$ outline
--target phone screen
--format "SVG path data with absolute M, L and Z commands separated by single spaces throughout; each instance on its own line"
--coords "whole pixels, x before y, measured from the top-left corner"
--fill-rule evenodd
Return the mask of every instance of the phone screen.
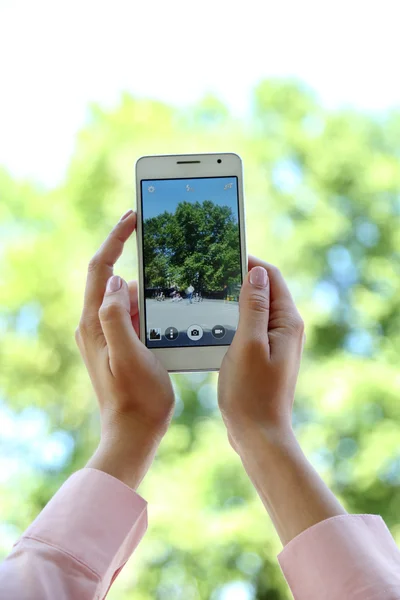
M 145 303 L 146 347 L 156 348 L 225 345 L 230 344 L 237 328 L 239 312 L 238 300 L 242 279 L 239 215 L 238 180 L 235 176 L 223 177 L 141 180 L 141 187 Z

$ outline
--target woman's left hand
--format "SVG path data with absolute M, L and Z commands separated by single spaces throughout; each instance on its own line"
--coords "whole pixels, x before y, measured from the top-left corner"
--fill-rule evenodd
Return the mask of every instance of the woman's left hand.
M 136 489 L 151 463 L 159 443 L 167 429 L 173 412 L 174 394 L 169 375 L 154 355 L 142 343 L 139 338 L 137 284 L 133 281 L 128 284 L 121 278 L 113 275 L 113 266 L 122 253 L 124 244 L 136 227 L 136 215 L 132 210 L 123 216 L 90 262 L 88 272 L 83 312 L 76 333 L 76 340 L 98 399 L 101 418 L 101 440 L 97 450 L 87 466 L 105 471 Z

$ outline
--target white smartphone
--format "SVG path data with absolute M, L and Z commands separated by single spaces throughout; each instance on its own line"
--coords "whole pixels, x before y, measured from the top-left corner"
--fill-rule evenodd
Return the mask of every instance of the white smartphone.
M 238 298 L 243 278 L 247 270 L 242 164 L 240 157 L 232 153 L 212 154 L 148 156 L 140 158 L 136 165 L 137 207 L 137 233 L 139 268 L 139 304 L 141 341 L 153 352 L 169 372 L 218 370 L 237 329 L 239 315 Z

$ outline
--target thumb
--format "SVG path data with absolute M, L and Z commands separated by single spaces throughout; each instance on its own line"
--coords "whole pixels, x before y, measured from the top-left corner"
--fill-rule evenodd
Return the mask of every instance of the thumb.
M 244 338 L 265 337 L 268 341 L 268 329 L 270 306 L 270 288 L 267 270 L 261 266 L 255 266 L 248 274 L 243 283 L 240 295 L 239 302 L 240 315 L 239 320 L 238 331 L 239 337 Z
M 127 284 L 120 276 L 113 276 L 108 279 L 105 293 L 102 304 L 99 310 L 99 318 L 109 351 L 110 356 L 115 355 L 122 350 L 125 351 L 139 340 L 133 328 L 130 313 L 130 302 L 129 289 Z

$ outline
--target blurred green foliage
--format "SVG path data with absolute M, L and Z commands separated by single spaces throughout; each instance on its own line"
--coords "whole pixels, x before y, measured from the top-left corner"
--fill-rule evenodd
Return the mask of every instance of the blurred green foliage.
M 74 330 L 79 318 L 87 262 L 118 217 L 134 202 L 133 166 L 139 155 L 223 150 L 238 152 L 244 159 L 248 250 L 278 265 L 286 276 L 306 323 L 307 341 L 293 419 L 298 436 L 309 458 L 350 511 L 381 513 L 400 543 L 400 373 L 398 368 L 400 341 L 400 114 L 392 113 L 373 115 L 323 109 L 311 91 L 294 81 L 264 81 L 255 91 L 250 116 L 238 120 L 216 99 L 209 97 L 195 107 L 178 110 L 164 104 L 125 96 L 113 112 L 93 106 L 88 124 L 81 132 L 64 184 L 45 193 L 30 183 L 15 181 L 0 170 L 0 240 L 1 262 L 0 293 L 0 414 L 2 421 L 0 448 L 0 544 L 3 554 L 71 472 L 83 466 L 97 444 L 99 429 L 96 401 L 74 343 Z M 267 516 L 228 443 L 217 408 L 215 375 L 173 376 L 178 401 L 175 416 L 155 462 L 140 491 L 149 501 L 150 528 L 144 542 L 117 580 L 109 597 L 120 600 L 209 600 L 253 598 L 260 600 L 285 600 L 291 597 L 275 560 L 280 547 Z M 136 273 L 134 244 L 130 241 L 116 271 L 130 280 Z M 241 584 L 242 596 L 234 595 Z

